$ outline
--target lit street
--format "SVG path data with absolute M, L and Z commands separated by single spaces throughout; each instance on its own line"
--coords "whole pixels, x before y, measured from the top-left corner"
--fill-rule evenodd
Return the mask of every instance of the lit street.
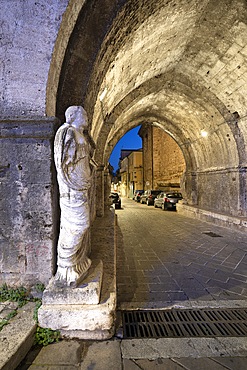
M 229 300 L 233 303 L 240 300 L 247 303 L 247 235 L 243 233 L 224 228 L 182 216 L 173 211 L 163 211 L 159 208 L 138 203 L 130 199 L 122 198 L 122 210 L 116 210 L 119 225 L 118 232 L 117 278 L 118 296 L 118 307 L 162 307 L 175 302 L 183 302 L 185 305 L 195 301 L 209 301 L 212 305 L 217 301 L 221 301 L 222 306 Z

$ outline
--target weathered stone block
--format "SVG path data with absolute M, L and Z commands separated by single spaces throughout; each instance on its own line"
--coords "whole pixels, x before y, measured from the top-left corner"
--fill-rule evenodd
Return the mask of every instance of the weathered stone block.
M 43 305 L 75 305 L 88 304 L 93 305 L 99 304 L 100 300 L 100 296 L 102 283 L 103 273 L 103 265 L 102 261 L 93 261 L 88 273 L 87 277 L 83 280 L 79 286 L 73 288 L 66 286 L 63 287 L 56 284 L 54 276 L 50 281 L 47 287 L 43 293 L 42 301 Z
M 110 338 L 113 334 L 113 330 L 115 318 L 116 297 L 115 294 L 110 296 L 106 302 L 96 305 L 74 305 L 70 304 L 58 305 L 42 305 L 39 311 L 39 324 L 43 327 L 49 327 L 54 330 L 59 330 L 64 337 L 76 338 L 83 339 L 83 338 L 90 339 L 105 339 Z
M 1 205 L 2 209 L 0 231 L 1 255 L 1 268 L 0 283 L 19 284 L 29 285 L 38 281 L 47 284 L 54 271 L 55 259 L 55 247 L 57 218 L 59 213 L 55 175 L 53 164 L 53 138 L 58 122 L 55 118 L 47 119 L 41 118 L 26 120 L 5 120 L 0 122 L 1 133 L 0 138 L 0 146 L 1 150 L 0 157 Z

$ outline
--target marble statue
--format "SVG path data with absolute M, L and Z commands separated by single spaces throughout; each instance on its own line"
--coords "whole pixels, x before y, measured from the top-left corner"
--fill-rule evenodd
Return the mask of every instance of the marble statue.
M 89 243 L 88 239 L 90 222 L 90 216 L 88 200 L 88 194 L 91 183 L 90 148 L 87 131 L 88 121 L 86 111 L 80 106 L 70 106 L 65 113 L 66 121 L 58 130 L 55 137 L 54 148 L 54 156 L 60 195 L 60 205 L 61 211 L 60 230 L 57 248 L 57 271 L 55 277 L 55 285 L 76 286 L 86 275 L 91 265 L 91 261 L 88 257 L 89 247 Z

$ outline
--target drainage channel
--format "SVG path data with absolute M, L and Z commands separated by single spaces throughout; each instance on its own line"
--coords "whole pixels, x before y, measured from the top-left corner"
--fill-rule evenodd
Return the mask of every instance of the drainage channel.
M 247 308 L 225 309 L 211 309 L 183 309 L 161 310 L 149 310 L 127 311 L 122 311 L 123 339 L 140 338 L 161 338 L 196 337 L 242 337 L 247 336 Z

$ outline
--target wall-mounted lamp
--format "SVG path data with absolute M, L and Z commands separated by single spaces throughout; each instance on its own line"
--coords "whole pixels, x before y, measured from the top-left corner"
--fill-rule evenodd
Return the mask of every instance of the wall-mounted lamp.
M 107 89 L 106 86 L 100 95 L 99 98 L 101 102 L 102 102 L 105 97 L 107 92 Z
M 206 137 L 208 136 L 208 132 L 203 129 L 202 131 L 201 129 L 201 136 L 205 138 Z

